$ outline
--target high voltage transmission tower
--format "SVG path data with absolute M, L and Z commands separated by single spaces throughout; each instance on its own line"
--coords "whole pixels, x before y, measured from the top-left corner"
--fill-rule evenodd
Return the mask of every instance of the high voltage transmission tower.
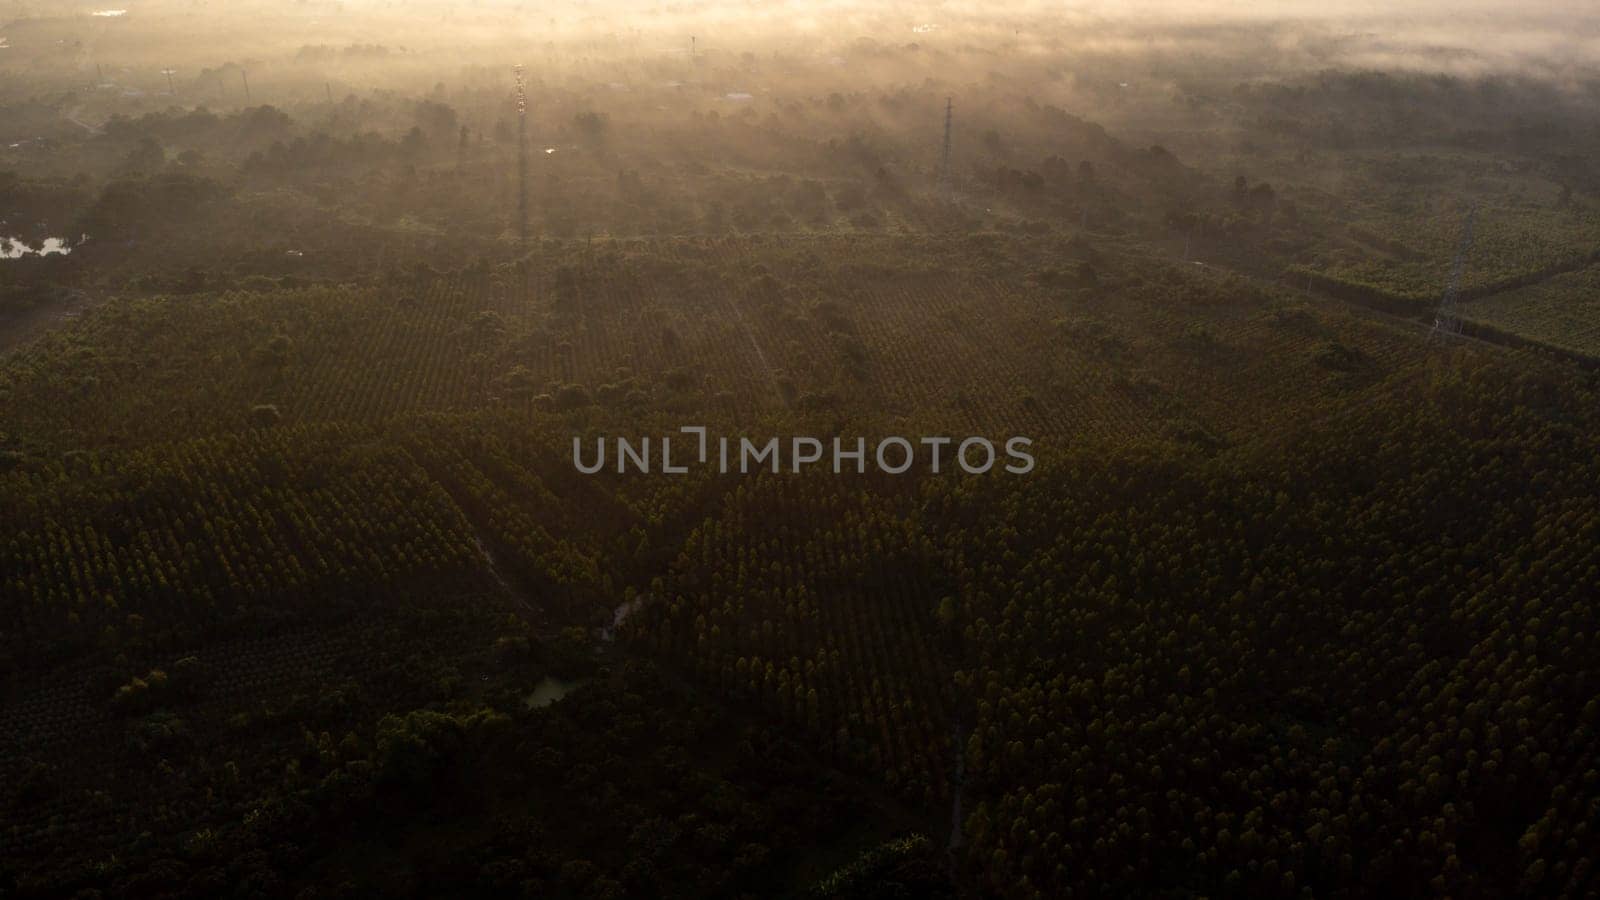
M 1456 251 L 1447 285 L 1437 311 L 1431 336 L 1452 337 L 1460 334 L 1462 327 L 1458 309 L 1460 285 L 1467 257 L 1473 243 L 1476 205 L 1469 210 L 1465 221 L 1464 230 Z
M 528 236 L 527 213 L 527 137 L 526 118 L 527 104 L 523 65 L 514 66 L 516 90 L 516 104 L 518 119 L 518 160 L 519 164 L 518 197 L 518 228 L 519 242 L 522 249 L 526 250 Z
M 953 113 L 953 98 L 947 98 L 941 159 L 938 181 L 938 187 L 941 197 L 948 198 L 951 191 L 951 148 Z

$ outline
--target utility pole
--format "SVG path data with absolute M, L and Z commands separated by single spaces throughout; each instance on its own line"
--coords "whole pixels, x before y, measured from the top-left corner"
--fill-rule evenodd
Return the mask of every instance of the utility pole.
M 246 95 L 247 106 L 252 104 L 251 94 L 246 71 L 241 68 L 241 76 L 243 83 L 244 90 Z

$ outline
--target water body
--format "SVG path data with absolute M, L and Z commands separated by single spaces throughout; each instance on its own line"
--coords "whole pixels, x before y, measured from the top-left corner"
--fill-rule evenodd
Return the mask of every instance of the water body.
M 537 684 L 525 699 L 525 705 L 527 709 L 532 709 L 546 707 L 558 701 L 581 685 L 583 681 L 568 681 L 550 677 L 546 677 Z
M 34 255 L 43 256 L 70 254 L 71 248 L 64 239 L 52 237 L 47 239 L 37 248 L 33 247 L 14 237 L 0 238 L 0 258 L 9 259 L 16 259 L 26 256 Z

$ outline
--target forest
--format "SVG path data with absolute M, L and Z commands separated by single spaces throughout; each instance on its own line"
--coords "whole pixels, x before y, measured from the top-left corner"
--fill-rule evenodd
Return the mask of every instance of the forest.
M 1600 801 L 1600 48 L 1592 24 L 1561 4 L 1426 3 L 1404 16 L 1353 3 L 1289 3 L 1276 15 L 1183 0 L 1132 5 L 649 2 L 204 4 L 130 0 L 126 10 L 81 3 L 0 5 L 0 897 L 1146 898 L 1594 898 Z M 1026 471 L 789 465 L 788 440 L 937 436 L 1028 440 Z M 585 466 L 588 451 L 689 428 L 786 447 L 775 468 Z

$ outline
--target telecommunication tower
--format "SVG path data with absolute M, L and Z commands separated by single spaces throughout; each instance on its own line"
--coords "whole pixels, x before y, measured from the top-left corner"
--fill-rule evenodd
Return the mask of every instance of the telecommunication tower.
M 1467 257 L 1473 243 L 1476 205 L 1467 214 L 1462 236 L 1457 248 L 1448 282 L 1437 311 L 1431 335 L 1446 338 L 1459 335 L 1463 329 L 1458 309 L 1460 285 Z

